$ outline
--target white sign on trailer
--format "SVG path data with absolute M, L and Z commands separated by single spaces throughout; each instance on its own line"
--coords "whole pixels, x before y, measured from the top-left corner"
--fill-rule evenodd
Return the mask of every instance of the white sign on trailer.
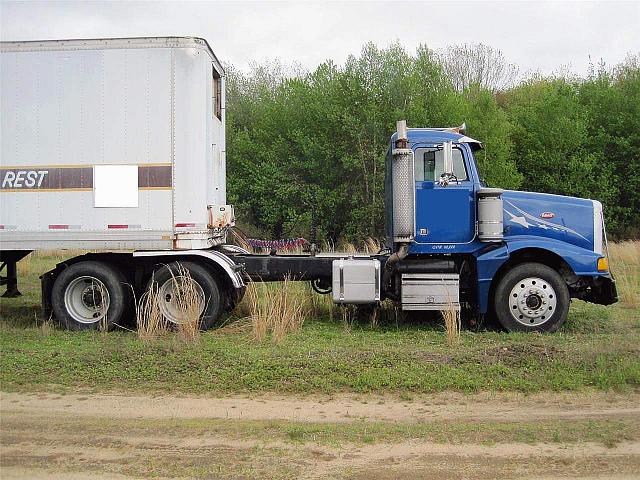
M 120 208 L 124 207 L 133 208 L 138 207 L 138 169 L 137 165 L 96 165 L 94 168 L 94 206 L 99 208 L 114 207 Z

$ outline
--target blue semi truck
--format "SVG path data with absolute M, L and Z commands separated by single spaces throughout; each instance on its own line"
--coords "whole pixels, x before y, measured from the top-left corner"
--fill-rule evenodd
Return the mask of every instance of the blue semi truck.
M 32 251 L 44 249 L 93 251 L 64 261 L 41 277 L 43 314 L 74 330 L 116 327 L 134 316 L 134 299 L 155 291 L 159 310 L 170 323 L 182 323 L 190 314 L 182 310 L 181 291 L 190 284 L 198 295 L 199 321 L 203 329 L 212 327 L 242 299 L 248 281 L 278 281 L 287 278 L 310 282 L 315 292 L 332 295 L 334 303 L 376 306 L 388 299 L 405 311 L 456 310 L 477 317 L 494 316 L 506 330 L 554 332 L 565 321 L 571 297 L 606 305 L 618 301 L 615 284 L 609 268 L 602 204 L 595 200 L 489 188 L 482 181 L 474 156 L 483 145 L 465 134 L 464 128 L 409 128 L 401 120 L 391 138 L 386 163 L 385 197 L 387 242 L 383 251 L 369 255 L 317 251 L 314 241 L 305 255 L 254 254 L 227 242 L 227 234 L 234 226 L 234 210 L 226 202 L 224 69 L 204 39 L 185 37 L 152 38 L 3 42 L 0 46 L 3 121 L 0 164 L 0 260 L 7 297 L 19 295 L 16 263 Z
M 606 305 L 617 302 L 615 283 L 608 267 L 606 234 L 602 206 L 599 201 L 540 193 L 491 189 L 486 187 L 480 175 L 474 155 L 483 144 L 466 136 L 463 128 L 408 129 L 401 123 L 391 140 L 387 164 L 386 202 L 388 239 L 402 240 L 402 236 L 394 232 L 395 207 L 394 194 L 394 163 L 400 147 L 409 151 L 407 157 L 413 161 L 414 178 L 410 181 L 412 193 L 400 195 L 414 195 L 415 221 L 402 226 L 408 243 L 389 242 L 389 247 L 401 252 L 404 259 L 417 264 L 447 257 L 454 265 L 454 273 L 458 275 L 460 299 L 477 315 L 494 315 L 507 330 L 554 331 L 565 321 L 571 297 Z M 405 280 L 395 277 L 394 287 L 401 290 Z

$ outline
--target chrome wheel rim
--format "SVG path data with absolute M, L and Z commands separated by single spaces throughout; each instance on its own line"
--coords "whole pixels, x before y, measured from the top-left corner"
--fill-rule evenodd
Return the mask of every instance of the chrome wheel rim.
M 83 324 L 93 324 L 101 321 L 106 318 L 110 303 L 110 298 L 109 293 L 104 283 L 100 280 L 91 276 L 82 276 L 73 280 L 67 287 L 65 291 L 64 298 L 65 308 L 69 315 L 76 321 Z
M 546 280 L 536 277 L 528 277 L 516 283 L 512 289 L 509 296 L 509 309 L 512 316 L 518 323 L 529 327 L 542 325 L 548 321 L 552 316 L 556 309 L 556 293 L 551 285 Z
M 193 279 L 187 276 L 174 276 L 163 283 L 158 290 L 158 303 L 160 311 L 165 318 L 170 322 L 177 325 L 183 324 L 188 322 L 194 317 L 200 318 L 204 312 L 205 306 L 205 299 L 204 292 L 200 284 Z

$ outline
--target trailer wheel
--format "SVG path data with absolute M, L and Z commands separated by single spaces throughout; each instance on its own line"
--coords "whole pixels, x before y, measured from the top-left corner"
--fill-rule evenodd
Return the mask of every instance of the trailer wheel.
M 507 272 L 499 282 L 495 292 L 494 301 L 496 316 L 503 327 L 509 331 L 542 332 L 554 332 L 565 322 L 568 312 L 570 301 L 570 296 L 566 283 L 556 271 L 545 265 L 537 263 L 525 263 L 516 266 Z
M 160 266 L 154 273 L 149 283 L 149 290 L 154 292 L 157 296 L 158 308 L 167 321 L 176 326 L 186 322 L 196 314 L 199 318 L 199 325 L 201 330 L 211 329 L 219 319 L 224 309 L 224 303 L 219 285 L 213 275 L 207 268 L 192 262 L 184 261 Z
M 130 296 L 125 277 L 120 271 L 108 264 L 96 261 L 81 261 L 70 266 L 61 272 L 55 281 L 52 289 L 51 298 L 52 307 L 55 317 L 66 328 L 70 330 L 94 330 L 99 329 L 110 330 L 121 321 L 128 304 Z

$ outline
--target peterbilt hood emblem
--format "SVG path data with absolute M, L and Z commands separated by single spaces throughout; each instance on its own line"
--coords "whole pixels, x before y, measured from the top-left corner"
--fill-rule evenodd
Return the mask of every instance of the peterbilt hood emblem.
M 540 218 L 546 219 L 550 219 L 555 217 L 555 214 L 552 212 L 548 212 L 548 211 L 540 214 Z

